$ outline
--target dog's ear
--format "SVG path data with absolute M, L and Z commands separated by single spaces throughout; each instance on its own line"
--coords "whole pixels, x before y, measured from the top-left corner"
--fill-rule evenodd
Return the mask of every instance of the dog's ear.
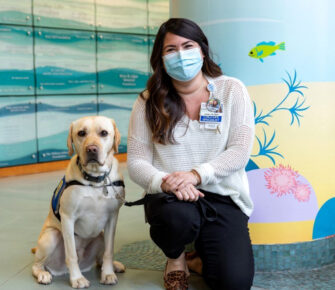
M 113 123 L 114 131 L 114 138 L 113 149 L 115 153 L 118 153 L 118 148 L 121 141 L 121 136 L 119 130 L 117 129 L 115 121 L 112 119 L 111 118 L 112 125 Z
M 71 123 L 69 130 L 68 139 L 67 137 L 67 142 L 68 152 L 69 156 L 72 156 L 74 152 L 72 144 L 73 143 L 72 136 L 73 123 Z

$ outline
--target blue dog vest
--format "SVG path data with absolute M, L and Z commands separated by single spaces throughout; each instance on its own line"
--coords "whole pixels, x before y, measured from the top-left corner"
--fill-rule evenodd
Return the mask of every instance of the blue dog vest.
M 83 184 L 76 180 L 74 180 L 67 182 L 66 183 L 65 176 L 64 176 L 54 191 L 51 202 L 51 206 L 54 214 L 59 221 L 61 221 L 61 217 L 59 213 L 60 205 L 60 200 L 64 190 L 70 186 L 75 185 L 86 186 L 88 186 Z M 121 180 L 117 180 L 119 181 L 115 181 L 108 185 L 106 186 L 120 186 L 125 187 L 124 182 Z

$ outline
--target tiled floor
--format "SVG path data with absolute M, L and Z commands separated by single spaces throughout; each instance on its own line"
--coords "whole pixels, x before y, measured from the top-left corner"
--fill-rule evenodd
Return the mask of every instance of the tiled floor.
M 30 249 L 35 246 L 38 236 L 49 209 L 50 199 L 54 189 L 63 175 L 64 171 L 55 172 L 0 179 L 0 278 L 0 289 L 23 289 L 27 290 L 38 289 L 71 289 L 68 282 L 68 276 L 55 277 L 52 284 L 48 286 L 38 285 L 30 273 L 33 259 Z M 139 206 L 130 208 L 125 207 L 121 208 L 117 227 L 115 251 L 119 250 L 122 245 L 137 241 L 150 239 L 148 232 L 148 225 L 144 223 L 143 208 Z M 118 274 L 119 282 L 113 289 L 163 289 L 162 278 L 162 272 L 127 269 L 126 273 Z M 127 189 L 127 200 L 134 200 L 141 197 L 143 190 L 129 180 L 124 163 L 122 166 L 125 177 L 125 181 Z M 85 275 L 91 282 L 91 289 L 110 289 L 111 286 L 99 285 L 99 271 L 95 268 Z M 190 289 L 207 289 L 200 276 L 192 275 Z
M 52 284 L 48 286 L 38 285 L 30 273 L 33 259 L 30 249 L 34 247 L 43 223 L 48 213 L 51 195 L 63 175 L 63 171 L 54 172 L 0 179 L 0 285 L 0 289 L 22 289 L 26 290 L 37 289 L 71 289 L 68 282 L 68 276 L 55 277 Z M 149 239 L 148 225 L 144 223 L 143 207 L 121 207 L 117 230 L 115 251 L 120 250 L 121 246 L 130 243 Z M 119 282 L 113 289 L 163 289 L 162 278 L 162 272 L 155 271 L 127 269 L 126 273 L 118 274 Z M 142 189 L 130 181 L 124 163 L 122 167 L 125 177 L 127 200 L 134 200 L 142 196 Z M 108 289 L 112 287 L 99 284 L 99 271 L 95 268 L 85 275 L 91 282 L 91 289 Z M 192 275 L 190 282 L 190 289 L 208 289 L 200 276 Z M 255 287 L 252 289 L 261 289 Z

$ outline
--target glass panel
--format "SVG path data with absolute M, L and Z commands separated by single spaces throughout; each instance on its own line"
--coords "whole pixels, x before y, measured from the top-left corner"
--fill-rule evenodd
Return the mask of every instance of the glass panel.
M 97 60 L 99 84 L 99 93 L 138 92 L 142 91 L 145 88 L 148 77 L 148 39 L 146 36 L 126 35 L 122 34 L 98 33 L 98 56 Z
M 53 27 L 82 29 L 91 30 L 95 30 L 94 0 L 34 0 L 34 26 L 42 26 Z
M 34 94 L 34 80 L 33 57 L 33 49 L 32 28 L 26 27 L 22 27 L 6 26 L 0 25 L 0 95 L 30 95 Z
M 36 163 L 37 161 L 36 134 L 35 119 L 35 104 L 34 97 L 1 97 L 0 100 L 0 167 L 2 167 L 23 164 Z
M 43 29 L 36 29 L 35 34 L 36 73 L 37 83 L 37 94 L 52 94 L 85 93 L 96 93 L 96 71 L 95 48 L 95 34 L 90 32 L 67 30 Z

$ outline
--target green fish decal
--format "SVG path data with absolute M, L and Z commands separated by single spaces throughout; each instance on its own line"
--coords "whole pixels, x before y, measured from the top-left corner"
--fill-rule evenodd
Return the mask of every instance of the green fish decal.
M 282 42 L 277 45 L 276 46 L 275 42 L 271 41 L 272 42 L 262 42 L 257 44 L 256 47 L 252 48 L 250 52 L 249 51 L 249 56 L 252 57 L 259 59 L 262 62 L 264 62 L 263 58 L 264 58 L 271 55 L 276 55 L 275 51 L 279 49 L 280 50 L 285 50 L 285 42 Z

